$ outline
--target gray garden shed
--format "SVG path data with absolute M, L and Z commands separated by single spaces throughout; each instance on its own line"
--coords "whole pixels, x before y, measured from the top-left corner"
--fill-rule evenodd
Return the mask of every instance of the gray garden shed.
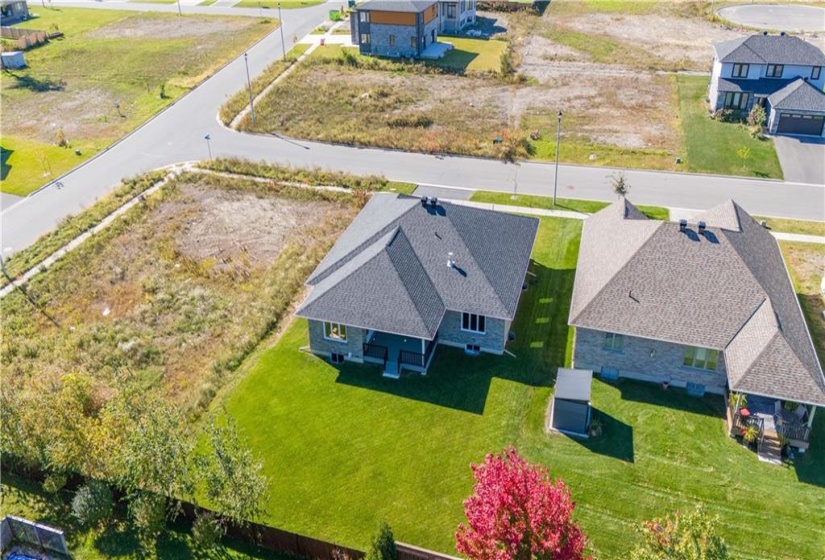
M 591 418 L 591 387 L 593 374 L 592 370 L 579 370 L 559 368 L 551 408 L 549 427 L 553 430 L 577 437 L 588 437 Z

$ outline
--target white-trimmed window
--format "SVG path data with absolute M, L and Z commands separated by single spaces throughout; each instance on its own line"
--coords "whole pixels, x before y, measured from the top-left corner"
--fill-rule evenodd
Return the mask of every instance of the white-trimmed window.
M 371 38 L 369 33 L 362 33 L 361 36 L 361 44 L 368 45 L 371 43 Z
M 719 351 L 717 350 L 689 346 L 685 348 L 683 365 L 690 367 L 712 371 L 717 369 L 719 355 Z
M 605 333 L 604 349 L 619 352 L 623 351 L 624 341 L 624 336 L 620 334 L 613 333 Z
M 368 23 L 370 20 L 369 12 L 367 11 L 363 11 L 359 12 L 359 18 L 361 22 Z
M 737 78 L 745 78 L 748 76 L 749 68 L 749 64 L 744 64 L 734 63 L 732 71 L 732 77 Z
M 767 77 L 775 78 L 779 78 L 783 75 L 784 65 L 768 64 L 766 74 Z
M 478 315 L 469 313 L 462 313 L 462 325 L 461 330 L 463 331 L 481 334 L 486 334 L 486 317 L 482 315 Z
M 454 3 L 449 3 L 451 4 L 447 4 L 447 17 L 450 19 L 456 19 L 456 4 Z
M 820 66 L 814 66 L 812 70 L 811 79 L 813 80 L 817 80 L 820 78 L 822 67 Z
M 328 340 L 340 342 L 347 342 L 347 326 L 337 323 L 324 322 L 324 338 Z

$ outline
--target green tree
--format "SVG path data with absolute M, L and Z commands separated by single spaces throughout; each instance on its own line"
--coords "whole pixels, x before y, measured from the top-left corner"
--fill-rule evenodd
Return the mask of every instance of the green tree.
M 72 514 L 82 526 L 94 526 L 108 519 L 112 512 L 113 508 L 113 496 L 111 490 L 104 482 L 96 480 L 89 480 L 86 484 L 79 489 L 72 500 L 71 507 Z
M 697 509 L 683 516 L 677 511 L 663 519 L 657 519 L 643 523 L 640 529 L 642 541 L 634 550 L 631 556 L 632 560 L 731 560 L 726 544 L 716 531 L 718 517 L 708 515 L 701 504 Z
M 203 484 L 207 500 L 223 517 L 239 525 L 264 515 L 263 501 L 268 491 L 268 481 L 261 473 L 262 465 L 243 443 L 232 418 L 225 416 L 207 426 L 206 433 L 209 441 L 208 450 L 197 457 L 198 478 Z
M 145 544 L 154 543 L 160 535 L 165 525 L 167 508 L 167 500 L 164 496 L 140 490 L 129 499 L 128 510 L 134 526 L 141 540 Z
M 615 193 L 619 196 L 625 196 L 628 194 L 631 187 L 627 180 L 624 171 L 619 171 L 619 172 L 611 176 L 612 187 Z
M 397 560 L 398 556 L 397 550 L 392 530 L 388 523 L 384 522 L 380 526 L 378 531 L 373 538 L 371 545 L 366 555 L 366 560 Z

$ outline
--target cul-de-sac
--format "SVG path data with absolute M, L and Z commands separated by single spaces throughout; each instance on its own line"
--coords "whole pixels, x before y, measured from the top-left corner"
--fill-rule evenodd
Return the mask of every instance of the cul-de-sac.
M 825 560 L 825 2 L 814 0 L 0 0 L 0 560 Z

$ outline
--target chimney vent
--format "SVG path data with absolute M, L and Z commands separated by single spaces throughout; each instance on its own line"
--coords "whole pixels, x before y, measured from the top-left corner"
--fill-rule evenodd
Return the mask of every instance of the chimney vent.
M 780 31 L 780 36 L 784 37 L 785 35 L 786 37 L 786 32 L 782 31 L 781 33 Z
M 700 234 L 704 235 L 706 231 L 706 222 L 702 221 L 698 221 L 698 230 Z
M 680 219 L 679 222 L 679 228 L 680 232 L 684 232 L 686 230 L 687 224 L 687 220 L 685 219 Z
M 763 31 L 762 34 L 764 36 L 768 36 L 768 32 L 767 31 Z
M 421 198 L 421 202 L 422 206 L 426 207 L 429 201 L 430 196 L 429 198 L 428 196 L 424 196 Z
M 438 198 L 436 197 L 430 197 L 429 199 L 429 203 L 431 207 L 436 207 L 438 204 Z
M 456 266 L 456 262 L 454 258 L 453 252 L 449 252 L 448 255 L 447 267 L 450 268 L 455 268 Z

